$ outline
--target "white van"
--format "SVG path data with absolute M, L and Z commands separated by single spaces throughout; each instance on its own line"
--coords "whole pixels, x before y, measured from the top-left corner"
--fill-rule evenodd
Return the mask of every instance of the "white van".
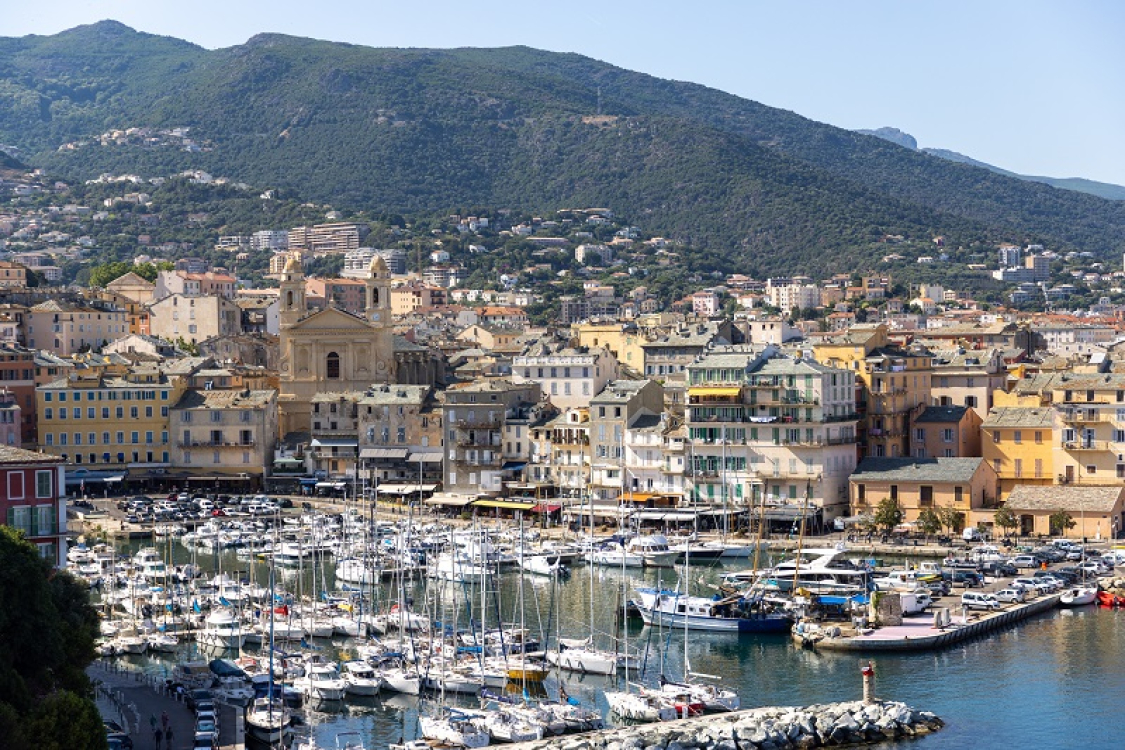
M 967 592 L 962 595 L 961 601 L 963 609 L 973 609 L 996 610 L 1000 608 L 1000 602 L 994 595 L 981 592 Z

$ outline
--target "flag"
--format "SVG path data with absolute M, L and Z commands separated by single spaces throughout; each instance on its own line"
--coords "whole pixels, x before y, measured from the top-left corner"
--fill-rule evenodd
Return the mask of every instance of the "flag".
M 274 613 L 278 615 L 287 616 L 289 615 L 289 609 L 287 605 L 283 605 L 274 609 Z
M 192 607 L 193 612 L 197 613 L 201 613 L 201 608 L 199 604 L 198 600 L 193 600 Z
M 220 596 L 219 603 L 223 606 L 227 607 L 232 606 L 230 601 L 228 600 L 224 597 Z

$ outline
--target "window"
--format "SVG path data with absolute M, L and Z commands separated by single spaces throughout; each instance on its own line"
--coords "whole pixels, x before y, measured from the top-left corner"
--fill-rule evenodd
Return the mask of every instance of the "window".
M 54 472 L 49 470 L 36 471 L 36 498 L 49 498 L 53 497 L 53 479 Z
M 88 433 L 88 445 L 97 445 L 97 434 L 93 432 Z
M 152 418 L 153 416 L 153 407 L 151 406 L 146 406 L 145 409 L 145 414 L 146 418 Z
M 1013 439 L 1016 444 L 1022 444 L 1022 430 L 1015 430 L 1013 434 Z
M 48 407 L 44 409 L 44 418 L 48 420 L 53 419 L 53 412 L 52 408 Z
M 947 428 L 943 430 L 943 442 L 948 443 L 954 442 L 954 430 L 951 428 Z
M 955 504 L 961 504 L 963 500 L 964 488 L 959 485 L 954 487 L 954 500 Z
M 994 430 L 992 434 L 994 444 L 995 443 L 1001 443 L 1001 430 Z
M 96 419 L 96 407 L 87 407 L 87 419 Z
M 184 411 L 182 414 L 182 421 L 185 423 L 190 423 L 192 420 L 192 413 L 189 411 Z
M 116 419 L 124 419 L 124 407 L 118 406 L 115 411 L 116 411 Z
M 898 499 L 898 485 L 890 485 L 890 499 L 897 501 Z
M 139 432 L 133 431 L 131 434 L 131 444 L 139 444 Z
M 67 407 L 59 407 L 59 419 L 63 420 L 67 419 Z
M 856 497 L 857 501 L 861 503 L 865 502 L 866 498 L 866 489 L 865 484 L 856 484 Z
M 1096 474 L 1097 469 L 1096 465 L 1086 465 L 1086 472 L 1088 475 L 1092 475 Z
M 920 505 L 925 506 L 933 506 L 933 487 L 924 485 L 919 487 L 920 495 Z
M 222 423 L 222 415 L 221 411 L 210 411 L 210 421 L 213 423 Z
M 1036 444 L 1042 444 L 1043 440 L 1043 431 L 1034 431 L 1034 440 Z
M 101 410 L 101 415 L 102 419 L 108 420 L 110 417 L 110 409 L 107 407 L 103 407 Z
M 1021 478 L 1023 475 L 1022 467 L 1023 461 L 1021 458 L 1015 458 L 1014 461 L 1014 476 L 1017 478 Z
M 130 409 L 130 418 L 134 420 L 138 418 L 139 414 L 138 406 L 131 406 Z
M 925 441 L 925 432 L 924 428 L 915 428 L 915 441 Z
M 185 464 L 192 464 L 192 456 L 191 451 L 185 451 L 183 455 Z M 119 456 L 123 456 L 123 454 L 119 454 Z
M 125 433 L 121 431 L 116 433 L 116 444 L 124 444 L 125 440 Z
M 1038 458 L 1034 460 L 1034 478 L 1043 478 L 1043 460 Z
M 335 352 L 330 352 L 326 358 L 326 377 L 329 379 L 340 379 L 340 356 Z
M 102 445 L 109 445 L 111 442 L 111 432 L 102 432 Z

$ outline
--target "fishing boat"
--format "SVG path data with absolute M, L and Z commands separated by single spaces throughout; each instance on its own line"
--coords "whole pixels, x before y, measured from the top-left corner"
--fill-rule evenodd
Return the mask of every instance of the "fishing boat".
M 793 620 L 789 614 L 771 609 L 759 598 L 746 598 L 739 594 L 720 599 L 685 595 L 675 591 L 642 588 L 637 590 L 638 598 L 637 605 L 644 623 L 714 632 L 759 633 L 784 633 L 789 631 Z

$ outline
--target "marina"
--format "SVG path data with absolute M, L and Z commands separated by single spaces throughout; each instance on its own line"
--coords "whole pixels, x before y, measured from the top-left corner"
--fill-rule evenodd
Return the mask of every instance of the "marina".
M 374 575 L 362 586 L 335 577 L 336 560 L 375 560 L 374 552 L 339 548 L 344 528 L 359 529 L 352 520 L 302 520 L 316 527 L 317 550 L 281 567 L 264 546 L 247 555 L 236 546 L 207 549 L 164 536 L 164 580 L 143 586 L 134 575 L 105 593 L 119 611 L 112 621 L 127 624 L 113 635 L 113 663 L 157 680 L 183 678 L 186 663 L 212 664 L 217 656 L 243 670 L 243 676 L 229 679 L 212 675 L 217 698 L 250 714 L 271 673 L 279 689 L 275 710 L 291 718 L 286 738 L 310 747 L 333 747 L 335 734 L 356 731 L 369 748 L 430 735 L 434 741 L 481 742 L 478 733 L 489 731 L 489 744 L 628 721 L 677 718 L 699 712 L 855 698 L 854 674 L 838 686 L 828 677 L 860 659 L 877 657 L 879 689 L 894 700 L 911 700 L 908 650 L 937 663 L 1032 633 L 1057 639 L 1061 623 L 1082 629 L 1116 627 L 1118 610 L 1089 607 L 1055 611 L 1062 592 L 985 613 L 959 613 L 959 592 L 937 598 L 932 610 L 895 624 L 855 630 L 847 619 L 825 620 L 811 610 L 785 610 L 777 585 L 765 594 L 777 614 L 792 612 L 783 627 L 723 632 L 679 619 L 644 618 L 646 593 L 706 614 L 758 598 L 720 593 L 732 577 L 746 572 L 747 557 L 692 568 L 676 567 L 582 564 L 587 553 L 561 551 L 562 540 L 545 541 L 511 526 L 476 531 L 451 535 L 433 522 L 415 524 L 419 537 L 406 546 L 381 533 L 379 545 L 418 556 L 415 567 L 405 567 L 400 555 L 388 580 Z M 762 583 L 789 578 L 813 583 L 818 569 L 841 571 L 820 598 L 846 600 L 846 585 L 872 559 L 843 545 L 833 554 L 810 547 L 808 558 L 828 561 L 810 568 L 810 577 L 783 562 L 787 551 L 761 549 Z M 458 546 L 485 571 L 478 580 L 438 580 L 424 572 L 424 557 L 441 555 L 440 536 L 481 541 Z M 528 569 L 518 559 L 545 546 L 569 561 L 567 576 Z M 156 571 L 151 551 L 137 539 L 119 546 L 120 557 Z M 920 555 L 878 561 L 905 569 L 941 566 Z M 161 596 L 177 598 L 163 630 L 159 626 Z M 176 640 L 166 651 L 153 650 L 151 639 L 162 635 Z M 920 702 L 944 716 L 953 715 L 927 700 Z M 957 608 L 957 616 L 945 623 L 940 612 Z M 271 572 L 274 577 L 273 607 L 268 607 Z M 201 590 L 210 599 L 194 613 Z M 276 650 L 268 649 L 270 620 Z M 796 600 L 812 593 L 798 585 Z M 139 590 L 149 606 L 135 603 Z M 943 731 L 926 743 L 942 743 Z M 572 715 L 552 714 L 555 705 Z

